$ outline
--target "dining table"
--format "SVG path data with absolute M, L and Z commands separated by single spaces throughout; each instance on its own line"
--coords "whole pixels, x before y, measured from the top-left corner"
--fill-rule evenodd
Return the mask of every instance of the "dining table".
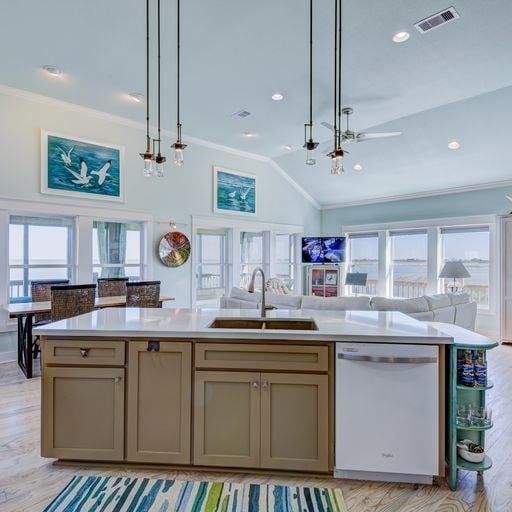
M 9 318 L 17 318 L 17 357 L 19 366 L 27 378 L 32 378 L 33 374 L 33 338 L 32 331 L 34 315 L 51 312 L 51 301 L 42 301 L 40 302 L 28 302 L 7 304 L 3 307 L 8 311 Z M 126 306 L 126 296 L 122 295 L 120 296 L 98 297 L 95 300 L 95 308 L 99 309 L 111 307 L 122 307 Z M 174 297 L 161 296 L 159 300 L 160 306 L 165 302 L 175 300 Z

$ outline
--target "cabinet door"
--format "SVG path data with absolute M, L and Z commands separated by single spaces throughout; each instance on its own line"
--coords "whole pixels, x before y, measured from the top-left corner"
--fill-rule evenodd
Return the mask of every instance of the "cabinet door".
M 124 459 L 124 368 L 58 368 L 44 367 L 42 382 L 42 456 L 63 459 L 96 460 L 118 461 Z
M 260 374 L 249 372 L 230 372 L 196 371 L 195 376 L 194 464 L 212 466 L 259 467 L 260 429 Z
M 190 464 L 191 410 L 191 343 L 160 342 L 158 351 L 148 351 L 148 342 L 133 342 L 129 342 L 127 424 L 127 460 L 142 462 Z
M 312 471 L 328 471 L 328 440 L 329 436 L 328 419 L 328 375 L 265 373 L 261 375 L 261 468 Z

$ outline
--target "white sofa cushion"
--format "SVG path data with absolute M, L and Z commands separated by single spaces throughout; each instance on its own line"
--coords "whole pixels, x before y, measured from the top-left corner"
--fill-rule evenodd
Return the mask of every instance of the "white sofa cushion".
M 266 292 L 266 304 L 275 306 L 281 309 L 300 309 L 303 298 L 301 295 L 287 294 L 278 294 Z
M 250 293 L 245 289 L 237 287 L 233 287 L 231 290 L 230 297 L 234 299 L 238 299 L 250 302 L 257 302 L 255 303 L 261 302 L 261 293 L 259 292 Z
M 347 310 L 351 311 L 358 310 L 371 310 L 369 297 L 326 297 L 304 296 L 302 300 L 302 309 L 331 310 Z
M 461 304 L 468 303 L 470 302 L 470 298 L 468 293 L 466 292 L 458 292 L 453 294 L 449 294 L 450 299 L 452 305 L 456 305 Z
M 234 299 L 230 297 L 220 297 L 220 308 L 225 309 L 259 309 L 259 304 L 255 302 L 251 302 L 239 299 Z
M 459 326 L 470 330 L 474 330 L 477 311 L 477 306 L 476 302 L 469 302 L 467 303 L 459 304 L 455 306 L 455 318 L 454 323 Z
M 421 297 L 409 299 L 390 299 L 382 297 L 373 297 L 371 300 L 371 305 L 372 309 L 380 311 L 399 311 L 408 314 L 426 312 L 430 310 L 429 305 L 425 298 L 426 297 Z
M 266 304 L 275 306 L 280 309 L 300 309 L 303 296 L 299 295 L 288 294 L 284 295 L 267 292 L 265 297 L 266 299 Z M 261 304 L 262 298 L 261 292 L 250 293 L 245 289 L 237 287 L 233 287 L 229 298 L 234 300 L 230 303 L 232 307 L 237 307 L 234 305 L 238 302 L 242 303 L 247 302 L 255 304 Z
M 423 321 L 433 321 L 434 319 L 434 312 L 430 311 L 426 311 L 424 312 L 414 313 L 410 313 L 407 315 L 418 320 Z
M 432 312 L 434 317 L 434 321 L 439 322 L 451 323 L 453 324 L 455 320 L 455 306 L 451 306 L 434 309 Z
M 451 306 L 452 304 L 451 300 L 448 294 L 435 294 L 437 295 L 425 296 L 425 298 L 429 305 L 429 309 L 434 312 L 436 309 L 445 308 Z

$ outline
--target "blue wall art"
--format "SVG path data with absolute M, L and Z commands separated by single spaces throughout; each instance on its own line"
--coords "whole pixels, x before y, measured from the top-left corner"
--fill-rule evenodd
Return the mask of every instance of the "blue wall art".
M 256 215 L 257 181 L 256 176 L 220 167 L 214 167 L 214 197 L 213 204 L 215 213 L 227 213 L 241 215 Z
M 82 139 L 68 137 L 42 130 L 41 192 L 72 197 L 82 197 L 112 201 L 123 201 L 123 181 L 122 170 L 124 149 L 119 146 L 100 143 Z

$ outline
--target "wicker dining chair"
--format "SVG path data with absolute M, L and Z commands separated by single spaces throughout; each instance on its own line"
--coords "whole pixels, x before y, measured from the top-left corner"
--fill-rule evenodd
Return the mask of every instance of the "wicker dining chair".
M 160 281 L 148 281 L 144 282 L 141 281 L 137 282 L 130 282 L 126 283 L 127 288 L 126 297 L 126 307 L 134 307 L 157 308 L 161 307 L 160 296 Z
M 98 297 L 126 296 L 126 285 L 128 281 L 128 277 L 120 277 L 116 278 L 97 278 L 98 288 Z
M 49 302 L 51 299 L 51 287 L 58 285 L 68 285 L 70 281 L 67 279 L 63 279 L 59 280 L 35 280 L 31 281 L 31 292 L 32 302 Z M 42 313 L 40 314 L 34 315 L 33 322 L 33 326 L 51 322 L 51 313 Z
M 95 306 L 96 284 L 87 284 L 83 285 L 52 286 L 51 291 L 51 317 L 52 321 L 56 321 L 72 317 L 93 311 Z
M 31 298 L 32 302 L 49 302 L 51 299 L 51 287 L 57 285 L 65 285 L 70 283 L 69 279 L 61 279 L 59 280 L 32 280 L 30 284 L 31 286 Z M 39 326 L 51 322 L 51 312 L 46 313 L 42 313 L 34 315 L 33 320 L 33 326 Z M 39 345 L 39 336 L 34 336 L 32 347 L 33 353 L 33 357 L 36 358 L 40 350 Z

